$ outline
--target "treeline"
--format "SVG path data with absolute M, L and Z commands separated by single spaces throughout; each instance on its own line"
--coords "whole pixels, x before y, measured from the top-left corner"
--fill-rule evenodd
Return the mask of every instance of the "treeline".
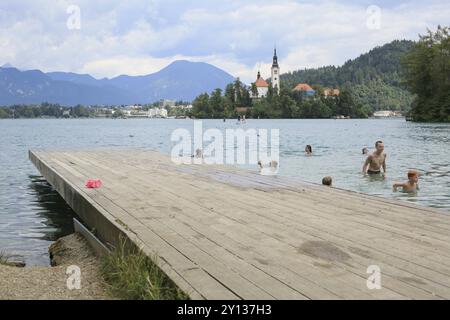
M 420 36 L 420 40 L 404 58 L 402 62 L 405 68 L 405 75 L 406 83 L 410 91 L 416 95 L 410 113 L 410 117 L 415 121 L 437 121 L 450 122 L 450 31 L 449 27 L 443 27 L 439 26 L 435 32 L 428 30 L 427 34 Z
M 0 107 L 0 119 L 36 118 L 85 118 L 94 117 L 98 115 L 100 109 L 102 113 L 108 114 L 112 117 L 116 116 L 112 111 L 116 109 L 112 107 L 102 107 L 78 105 L 73 107 L 62 106 L 58 104 L 47 103 L 43 103 L 38 105 L 15 105 L 7 107 Z
M 362 104 L 371 111 L 384 110 L 408 110 L 413 100 L 413 96 L 403 85 L 403 69 L 400 61 L 413 46 L 415 42 L 406 40 L 400 41 L 397 40 L 380 47 L 375 48 L 369 52 L 360 56 L 356 59 L 347 61 L 343 66 L 338 67 L 332 66 L 328 66 L 316 69 L 312 69 L 300 70 L 283 74 L 281 76 L 282 83 L 287 87 L 293 88 L 297 83 L 307 83 L 311 85 L 318 85 L 326 87 L 340 87 L 347 86 L 351 87 L 353 96 L 357 102 Z
M 339 96 L 325 96 L 322 88 L 315 85 L 316 94 L 309 96 L 306 93 L 292 90 L 282 86 L 279 94 L 276 94 L 273 89 L 269 86 L 267 97 L 256 100 L 251 99 L 249 91 L 251 89 L 238 80 L 233 83 L 228 85 L 223 93 L 221 89 L 216 89 L 210 94 L 205 93 L 198 96 L 193 102 L 193 108 L 189 115 L 198 118 L 228 118 L 243 115 L 253 118 L 329 118 L 337 116 L 342 116 L 356 118 L 367 118 L 370 113 L 364 106 L 356 101 L 349 87 L 344 86 L 341 90 Z

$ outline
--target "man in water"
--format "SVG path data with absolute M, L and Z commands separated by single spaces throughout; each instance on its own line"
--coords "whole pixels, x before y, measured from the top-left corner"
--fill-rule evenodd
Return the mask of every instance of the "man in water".
M 371 154 L 368 156 L 364 164 L 362 171 L 365 174 L 373 175 L 377 175 L 381 173 L 381 166 L 383 169 L 384 174 L 386 174 L 386 154 L 382 151 L 384 151 L 384 145 L 382 141 L 377 141 L 375 145 L 376 150 Z

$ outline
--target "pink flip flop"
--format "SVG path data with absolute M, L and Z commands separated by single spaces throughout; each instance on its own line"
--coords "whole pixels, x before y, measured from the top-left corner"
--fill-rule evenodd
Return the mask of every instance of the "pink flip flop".
M 90 179 L 86 181 L 85 186 L 88 188 L 100 188 L 102 185 L 102 183 L 100 179 L 95 180 L 91 179 Z

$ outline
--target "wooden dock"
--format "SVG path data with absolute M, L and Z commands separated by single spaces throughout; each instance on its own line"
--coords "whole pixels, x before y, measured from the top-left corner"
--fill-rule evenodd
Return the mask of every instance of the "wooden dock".
M 103 241 L 115 243 L 119 234 L 124 234 L 150 255 L 158 255 L 157 262 L 167 275 L 193 299 L 450 299 L 450 213 L 401 202 L 301 182 L 294 179 L 260 175 L 255 172 L 228 167 L 201 165 L 177 165 L 171 162 L 169 157 L 154 151 L 139 149 L 101 149 L 69 151 L 30 151 L 30 159 L 45 178 L 61 195 L 88 226 L 94 228 Z M 379 266 L 381 273 L 381 289 L 368 289 L 368 266 Z M 100 189 L 86 189 L 85 181 L 92 178 L 102 179 L 103 185 Z

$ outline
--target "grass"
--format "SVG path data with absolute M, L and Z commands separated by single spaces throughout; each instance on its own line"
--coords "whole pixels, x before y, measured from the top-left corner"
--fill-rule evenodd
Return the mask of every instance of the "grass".
M 121 238 L 119 244 L 110 255 L 108 255 L 102 259 L 101 270 L 103 276 L 110 287 L 114 295 L 127 300 L 185 300 L 190 298 L 176 286 L 155 263 L 156 257 L 151 259 L 140 250 L 134 248 L 134 246 L 128 246 L 127 241 Z M 133 249 L 128 248 L 133 247 Z
M 7 263 L 8 265 L 8 261 L 9 257 L 3 252 L 0 252 L 0 264 L 6 265 Z
M 8 254 L 3 251 L 0 251 L 0 265 L 3 265 L 13 267 L 25 267 L 25 262 L 18 260 L 17 260 L 12 259 L 17 257 L 18 256 L 10 255 Z
M 9 262 L 10 256 L 9 256 L 3 252 L 1 250 L 0 252 L 0 265 L 9 265 Z

